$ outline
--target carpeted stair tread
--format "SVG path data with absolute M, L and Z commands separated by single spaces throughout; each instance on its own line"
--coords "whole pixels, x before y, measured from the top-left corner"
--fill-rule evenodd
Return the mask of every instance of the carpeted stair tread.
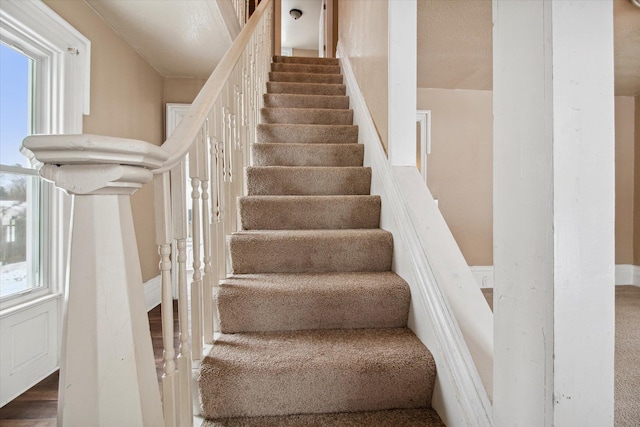
M 358 127 L 354 125 L 337 125 L 315 124 L 258 124 L 256 131 L 256 139 L 258 143 L 328 143 L 337 143 L 341 144 L 358 142 Z
M 265 124 L 307 124 L 330 125 L 351 125 L 353 122 L 353 110 L 345 109 L 328 109 L 306 108 L 261 108 L 261 122 Z
M 235 274 L 274 273 L 310 273 L 333 272 L 368 272 L 391 271 L 393 240 L 391 233 L 380 229 L 360 229 L 358 230 L 281 230 L 241 231 L 236 232 L 227 237 L 231 261 L 231 271 Z
M 203 360 L 199 376 L 202 412 L 206 418 L 213 418 L 353 411 L 370 411 L 391 409 L 428 407 L 435 378 L 434 361 L 432 355 L 408 328 L 392 329 L 353 329 L 223 334 L 216 340 L 210 353 Z
M 410 293 L 407 283 L 395 273 L 389 272 L 365 273 L 279 274 L 252 274 L 232 276 L 221 283 L 216 293 L 221 332 L 226 333 L 320 329 L 396 328 L 406 327 L 410 300 Z
M 332 95 L 343 96 L 346 92 L 346 86 L 343 84 L 333 84 L 311 83 L 283 82 L 267 82 L 267 93 L 275 94 L 278 93 L 297 94 L 320 95 Z
M 308 95 L 292 93 L 267 93 L 263 95 L 264 106 L 268 108 L 315 108 L 338 109 L 349 109 L 349 98 L 344 95 Z
M 298 166 L 317 167 L 321 166 L 330 167 L 345 167 L 362 166 L 364 157 L 364 146 L 361 144 L 302 144 L 280 143 L 270 143 L 266 144 L 254 144 L 251 146 L 252 164 L 255 166 Z
M 330 74 L 308 73 L 286 72 L 273 72 L 269 72 L 269 81 L 276 82 L 292 82 L 311 83 L 342 84 L 343 82 L 343 78 L 341 74 Z
M 341 75 L 340 65 L 309 64 L 294 63 L 271 63 L 271 72 L 285 72 L 308 73 L 331 74 Z
M 339 58 L 330 58 L 308 57 L 279 56 L 273 56 L 272 62 L 279 63 L 287 63 L 308 64 L 331 65 L 335 66 L 339 65 Z
M 353 195 L 349 196 L 338 195 L 334 196 L 246 196 L 238 199 L 238 209 L 240 221 L 240 229 L 244 230 L 331 229 L 373 229 L 379 227 L 380 210 L 381 202 L 379 196 L 361 195 Z
M 370 167 L 292 167 L 270 166 L 254 166 L 245 168 L 247 195 L 365 195 L 370 193 L 371 171 Z
M 227 236 L 230 275 L 215 288 L 214 296 L 221 333 L 208 356 L 202 360 L 199 373 L 200 400 L 206 427 L 237 426 L 369 426 L 443 426 L 430 406 L 436 375 L 433 356 L 407 326 L 411 299 L 409 285 L 391 270 L 393 258 L 393 234 L 379 228 L 381 197 L 371 195 L 371 168 L 363 167 L 364 146 L 360 143 L 337 59 L 274 57 L 260 112 L 261 124 L 255 128 L 256 142 L 250 145 L 251 166 L 244 168 L 246 196 L 237 199 L 239 230 Z
M 247 417 L 205 420 L 200 427 L 327 427 L 445 427 L 436 412 L 430 408 L 420 408 L 418 409 L 394 409 L 379 411 L 351 412 L 316 414 L 302 414 L 266 417 Z

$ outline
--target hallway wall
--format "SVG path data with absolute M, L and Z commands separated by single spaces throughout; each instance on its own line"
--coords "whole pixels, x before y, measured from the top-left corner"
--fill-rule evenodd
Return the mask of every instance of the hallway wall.
M 417 106 L 419 110 L 431 110 L 431 144 L 432 150 L 427 161 L 427 184 L 434 198 L 438 199 L 440 209 L 449 226 L 469 265 L 493 265 L 493 226 L 492 193 L 493 189 L 492 166 L 493 159 L 492 146 L 492 91 L 468 90 L 429 89 L 418 88 Z
M 635 150 L 634 155 L 635 163 L 634 176 L 634 230 L 634 249 L 633 264 L 640 267 L 640 95 L 635 96 L 635 142 L 634 146 Z
M 463 253 L 468 264 L 474 266 L 488 266 L 493 264 L 492 189 L 493 185 L 492 168 L 493 155 L 492 150 L 492 91 L 436 89 L 418 88 L 417 109 L 431 110 L 432 153 L 429 157 L 427 166 L 428 174 L 427 181 L 434 198 L 438 199 L 440 209 Z M 640 167 L 633 166 L 640 163 L 640 131 L 634 131 L 640 128 L 640 97 L 615 97 L 616 119 L 616 264 L 631 264 L 640 265 L 640 208 Z
M 388 142 L 388 0 L 353 0 L 339 2 L 339 40 L 350 62 L 384 147 L 387 152 Z
M 635 114 L 634 98 L 617 96 L 615 100 L 615 131 L 616 135 L 615 158 L 616 162 L 615 193 L 615 242 L 616 264 L 634 264 L 634 154 Z
M 163 77 L 116 33 L 83 1 L 51 0 L 43 0 L 46 4 L 90 40 L 92 44 L 91 71 L 91 114 L 83 118 L 83 133 L 137 139 L 160 145 L 163 141 Z M 153 220 L 153 191 L 151 183 L 147 183 L 133 195 L 131 201 L 143 279 L 146 281 L 158 275 L 158 257 L 155 242 L 155 224 Z

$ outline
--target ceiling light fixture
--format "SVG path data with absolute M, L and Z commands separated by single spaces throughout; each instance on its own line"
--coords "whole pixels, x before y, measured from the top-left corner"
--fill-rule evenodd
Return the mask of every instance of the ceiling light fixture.
M 295 20 L 298 20 L 302 15 L 303 14 L 301 10 L 297 9 L 291 9 L 289 12 L 290 16 Z
M 639 8 L 640 8 L 640 0 L 630 0 L 632 4 Z

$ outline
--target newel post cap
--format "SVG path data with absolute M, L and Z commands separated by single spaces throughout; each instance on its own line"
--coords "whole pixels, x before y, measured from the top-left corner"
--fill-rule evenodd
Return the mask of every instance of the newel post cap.
M 41 177 L 54 183 L 59 187 L 71 194 L 131 194 L 152 179 L 152 170 L 161 166 L 168 159 L 168 154 L 161 148 L 145 141 L 86 134 L 78 135 L 32 135 L 23 140 L 22 152 L 34 163 L 41 164 L 40 171 Z

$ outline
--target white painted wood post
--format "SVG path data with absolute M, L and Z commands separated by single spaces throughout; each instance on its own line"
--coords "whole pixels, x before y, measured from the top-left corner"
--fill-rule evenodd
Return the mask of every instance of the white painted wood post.
M 614 198 L 613 1 L 528 1 L 494 0 L 494 260 L 495 265 L 494 316 L 494 420 L 496 426 L 530 425 L 541 426 L 613 426 L 614 370 L 614 246 L 613 242 Z
M 192 371 L 190 337 L 188 320 L 189 310 L 187 275 L 187 263 L 186 244 L 187 232 L 186 181 L 185 161 L 183 161 L 171 170 L 171 194 L 173 235 L 176 240 L 177 254 L 177 269 L 178 297 L 179 335 L 180 346 L 177 359 L 179 391 L 178 404 L 180 410 L 178 426 L 193 426 L 192 377 Z
M 58 426 L 164 426 L 149 327 L 129 196 L 153 177 L 150 169 L 158 167 L 168 157 L 160 148 L 144 142 L 87 135 L 29 136 L 22 145 L 45 165 L 40 169 L 40 175 L 74 196 L 73 219 L 69 279 L 65 302 L 58 405 Z M 84 164 L 89 159 L 95 164 Z
M 191 191 L 192 205 L 192 240 L 193 262 L 193 272 L 191 286 L 191 314 L 192 360 L 198 362 L 202 359 L 203 353 L 203 321 L 202 314 L 203 308 L 202 293 L 202 278 L 200 254 L 201 237 L 200 192 L 200 165 L 199 156 L 200 145 L 197 141 L 192 144 L 189 154 L 189 163 L 192 192 Z
M 417 104 L 417 0 L 392 1 L 388 1 L 388 49 L 389 53 L 388 64 L 388 156 L 390 164 L 394 166 L 416 166 L 416 128 L 415 119 Z
M 173 294 L 171 263 L 171 244 L 173 240 L 172 233 L 173 229 L 172 225 L 170 175 L 169 171 L 154 176 L 154 203 L 156 234 L 156 242 L 160 259 L 159 266 L 162 283 L 162 299 L 161 310 L 163 349 L 162 397 L 165 427 L 173 427 L 178 425 L 178 415 L 180 411 L 178 397 L 178 375 L 176 367 L 174 339 Z

